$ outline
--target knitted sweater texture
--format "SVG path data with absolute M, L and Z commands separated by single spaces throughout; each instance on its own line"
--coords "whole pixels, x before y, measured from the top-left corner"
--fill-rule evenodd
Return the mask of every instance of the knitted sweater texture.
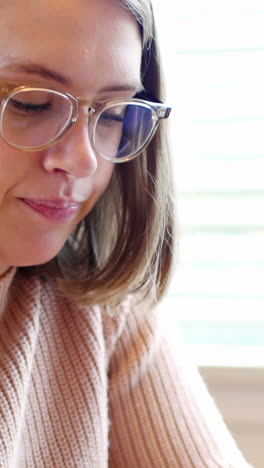
M 0 279 L 0 468 L 225 468 L 249 468 L 227 430 L 197 371 L 185 361 L 183 349 L 176 344 L 173 353 L 161 335 L 156 311 L 145 313 L 141 306 L 133 307 L 127 301 L 120 310 L 107 314 L 98 307 L 91 309 L 77 307 L 72 300 L 65 298 L 57 289 L 54 281 L 44 282 L 37 277 L 25 278 L 21 272 L 12 269 Z

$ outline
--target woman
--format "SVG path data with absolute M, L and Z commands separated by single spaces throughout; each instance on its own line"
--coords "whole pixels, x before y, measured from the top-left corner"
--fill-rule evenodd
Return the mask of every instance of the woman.
M 0 119 L 0 273 L 0 466 L 5 468 L 22 467 L 193 467 L 248 467 L 228 433 L 195 372 L 184 367 L 182 354 L 173 357 L 160 335 L 154 306 L 163 296 L 171 270 L 173 245 L 173 222 L 171 173 L 162 127 L 171 110 L 161 103 L 160 78 L 151 6 L 148 0 L 111 1 L 107 0 L 29 0 L 25 9 L 24 2 L 3 0 L 0 4 Z

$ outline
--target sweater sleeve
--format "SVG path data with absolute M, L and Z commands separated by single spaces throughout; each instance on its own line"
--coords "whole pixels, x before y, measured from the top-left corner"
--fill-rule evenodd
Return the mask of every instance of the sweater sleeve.
M 184 350 L 179 343 L 174 343 L 173 350 L 162 336 L 156 311 L 144 315 L 139 307 L 129 312 L 124 326 L 111 356 L 109 372 L 110 426 L 110 468 L 249 468 L 226 427 L 196 368 L 184 358 Z

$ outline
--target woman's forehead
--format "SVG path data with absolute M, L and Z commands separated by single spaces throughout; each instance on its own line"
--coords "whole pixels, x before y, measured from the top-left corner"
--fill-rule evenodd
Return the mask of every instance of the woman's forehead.
M 105 0 L 48 0 L 28 1 L 26 9 L 21 0 L 12 1 L 7 6 L 3 6 L 0 0 L 0 70 L 16 63 L 21 63 L 25 62 L 41 64 L 51 69 L 64 71 L 65 75 L 71 76 L 75 81 L 77 74 L 81 81 L 82 75 L 88 77 L 92 81 L 104 81 L 111 73 L 115 81 L 121 73 L 125 79 L 136 80 L 140 70 L 141 54 L 141 39 L 136 19 L 129 15 L 116 3 Z

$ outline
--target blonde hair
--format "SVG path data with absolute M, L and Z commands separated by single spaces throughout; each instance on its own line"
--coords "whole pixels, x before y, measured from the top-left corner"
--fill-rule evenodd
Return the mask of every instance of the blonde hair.
M 59 281 L 61 289 L 80 303 L 87 305 L 117 306 L 129 294 L 139 293 L 141 298 L 155 302 L 161 298 L 167 286 L 171 271 L 173 255 L 174 223 L 172 174 L 165 130 L 162 123 L 155 136 L 143 154 L 130 162 L 116 165 L 112 179 L 106 191 L 93 209 L 78 227 L 57 257 L 61 273 Z M 156 35 L 151 2 L 147 0 L 119 0 L 123 7 L 135 16 L 141 30 L 143 43 L 142 64 L 142 76 L 143 84 L 147 92 L 162 100 L 161 87 L 160 66 L 157 48 Z

